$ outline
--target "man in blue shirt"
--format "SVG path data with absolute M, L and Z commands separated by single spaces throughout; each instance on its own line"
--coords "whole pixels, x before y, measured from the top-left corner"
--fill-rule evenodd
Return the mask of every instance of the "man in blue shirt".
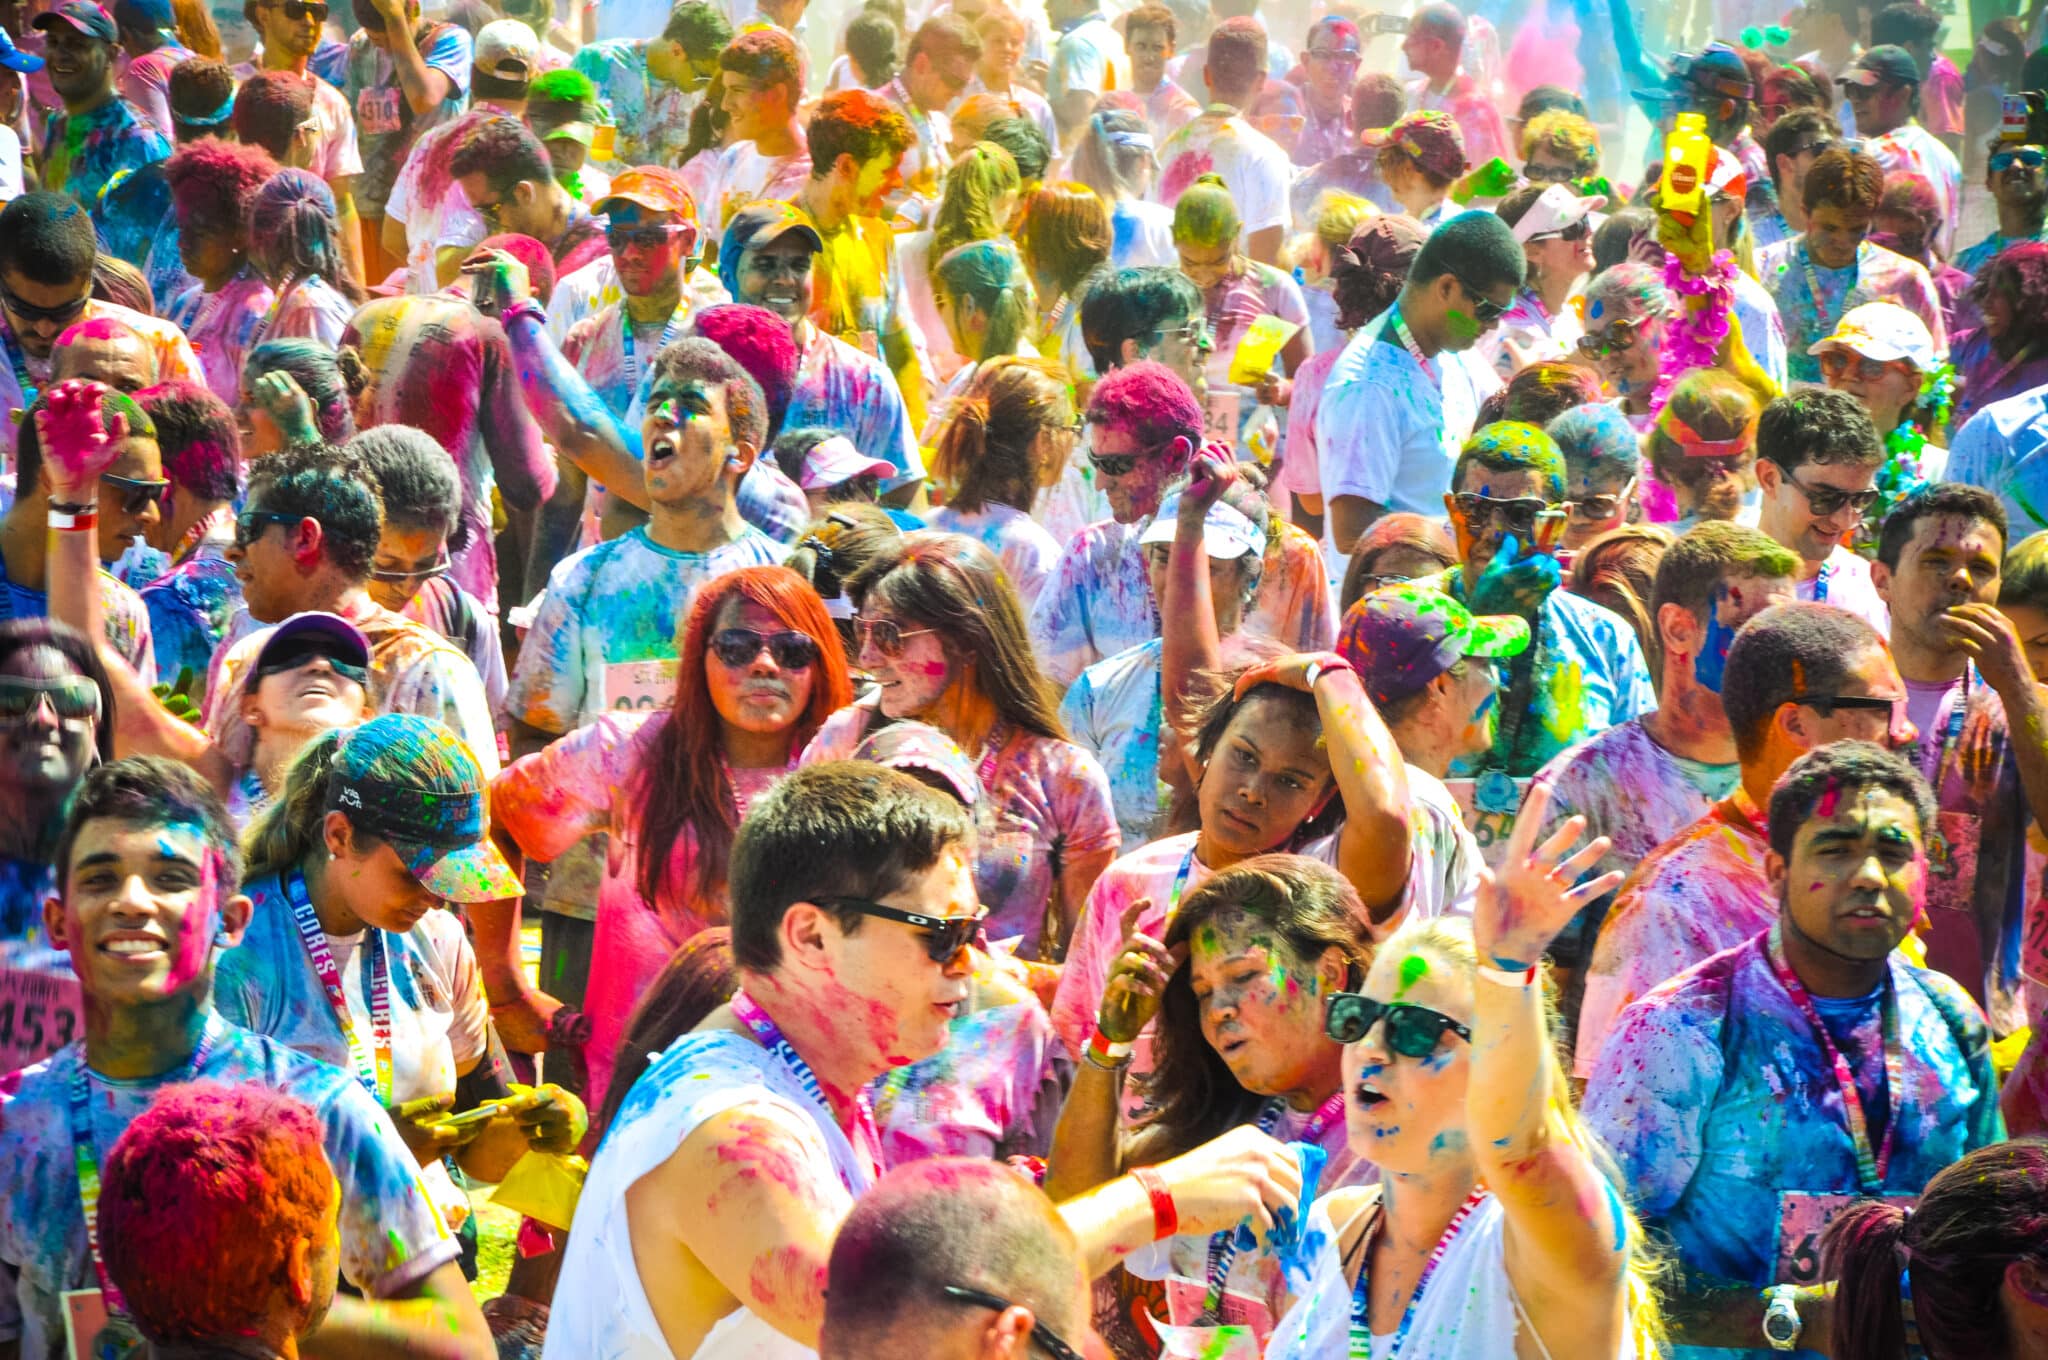
M 1982 487 L 1996 494 L 2004 504 L 2014 544 L 2048 525 L 2048 385 L 1991 403 L 1969 418 L 1953 439 L 1944 479 Z
M 1944 975 L 1910 965 L 1895 952 L 1924 906 L 1930 873 L 1923 843 L 1934 827 L 1935 802 L 1924 780 L 1906 761 L 1871 744 L 1849 741 L 1821 747 L 1793 764 L 1770 795 L 1767 873 L 1782 905 L 1772 928 L 1668 981 L 1626 1010 L 1587 1087 L 1587 1121 L 1614 1151 L 1646 1225 L 1670 1238 L 1681 1266 L 1667 1308 L 1676 1358 L 1763 1357 L 1827 1335 L 1818 1256 L 1820 1233 L 1843 1207 L 1861 1197 L 1911 1201 L 1935 1173 L 1971 1150 L 2004 1138 L 1984 1017 L 1959 986 Z
M 43 187 L 71 195 L 91 212 L 104 247 L 125 258 L 141 258 L 135 248 L 159 222 L 168 204 L 167 192 L 140 206 L 106 199 L 107 191 L 144 166 L 169 157 L 169 140 L 116 93 L 114 67 L 119 45 L 118 27 L 105 9 L 90 0 L 69 0 L 37 17 L 33 27 L 46 34 L 48 75 L 65 108 L 50 119 L 43 151 Z

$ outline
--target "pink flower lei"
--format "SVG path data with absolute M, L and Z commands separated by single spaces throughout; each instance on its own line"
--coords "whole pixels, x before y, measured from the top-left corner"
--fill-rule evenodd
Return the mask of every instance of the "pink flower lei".
M 1708 305 L 1697 311 L 1681 307 L 1668 330 L 1660 361 L 1660 375 L 1649 404 L 1652 416 L 1660 413 L 1677 378 L 1692 369 L 1713 367 L 1721 344 L 1728 337 L 1736 264 L 1731 251 L 1716 251 L 1707 274 L 1688 274 L 1678 256 L 1667 251 L 1663 278 L 1669 293 L 1684 297 L 1705 297 Z

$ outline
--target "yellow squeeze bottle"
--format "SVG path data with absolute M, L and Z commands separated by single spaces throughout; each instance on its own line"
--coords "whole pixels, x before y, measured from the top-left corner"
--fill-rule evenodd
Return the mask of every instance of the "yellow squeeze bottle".
M 1705 206 L 1705 188 L 1713 156 L 1713 145 L 1706 132 L 1704 115 L 1696 113 L 1679 113 L 1673 131 L 1666 137 L 1662 163 L 1659 206 L 1689 226 Z

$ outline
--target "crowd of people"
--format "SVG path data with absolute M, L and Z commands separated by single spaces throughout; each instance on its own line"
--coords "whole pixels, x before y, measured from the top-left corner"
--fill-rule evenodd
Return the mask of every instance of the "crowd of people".
M 1697 5 L 1069 0 L 376 0 L 24 0 L 0 15 L 0 832 L 0 1360 L 959 1358 L 2036 1360 L 2048 1355 L 2048 883 L 2048 405 L 2048 17 L 1863 0 Z

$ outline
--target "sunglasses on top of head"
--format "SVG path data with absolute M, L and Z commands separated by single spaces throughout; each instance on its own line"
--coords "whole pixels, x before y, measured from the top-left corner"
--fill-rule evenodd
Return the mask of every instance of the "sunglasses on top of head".
M 1358 993 L 1338 992 L 1328 996 L 1325 1009 L 1325 1033 L 1332 1041 L 1347 1045 L 1363 1040 L 1384 1017 L 1386 1046 L 1392 1053 L 1411 1058 L 1426 1058 L 1436 1051 L 1447 1031 L 1470 1043 L 1471 1028 L 1436 1010 L 1403 1002 L 1386 1003 Z
M 817 898 L 818 905 L 909 925 L 923 933 L 926 953 L 936 963 L 945 964 L 955 958 L 977 935 L 987 915 L 987 907 L 978 907 L 973 915 L 953 917 L 938 917 L 894 907 L 867 899 L 849 896 L 834 896 Z

